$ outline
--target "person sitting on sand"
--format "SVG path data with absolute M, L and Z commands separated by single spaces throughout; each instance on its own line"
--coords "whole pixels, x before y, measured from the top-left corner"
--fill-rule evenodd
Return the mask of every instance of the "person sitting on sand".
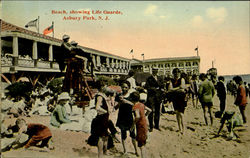
M 221 125 L 218 131 L 217 135 L 218 137 L 220 133 L 223 128 L 225 123 L 226 123 L 226 124 L 229 134 L 228 138 L 231 139 L 235 140 L 238 137 L 234 131 L 234 128 L 237 127 L 242 126 L 243 124 L 243 120 L 242 120 L 240 115 L 238 113 L 226 111 L 225 113 L 224 111 L 224 115 L 221 111 L 217 111 L 215 114 L 216 119 L 217 118 L 221 118 Z M 222 118 L 221 116 L 222 114 Z
M 55 127 L 59 127 L 58 128 L 62 125 L 60 124 L 66 123 L 70 123 L 71 121 L 68 117 L 66 113 L 66 109 L 65 107 L 66 103 L 70 100 L 69 94 L 66 92 L 61 93 L 58 97 L 58 103 L 52 113 L 51 116 L 50 124 Z
M 14 144 L 20 140 L 23 135 L 23 134 L 27 134 L 29 138 L 28 139 L 26 144 L 25 142 L 24 148 L 27 149 L 32 146 L 36 146 L 40 141 L 41 143 L 40 148 L 41 146 L 41 148 L 53 150 L 54 148 L 51 144 L 51 142 L 52 134 L 50 130 L 47 126 L 37 123 L 28 123 L 28 125 L 24 119 L 22 119 L 18 118 L 16 121 L 16 125 L 18 132 L 18 137 L 17 135 L 15 142 L 12 144 Z
M 3 113 L 1 116 L 1 152 L 4 152 L 9 150 L 14 147 L 13 146 L 15 143 L 17 146 L 21 146 L 23 143 L 27 141 L 28 137 L 27 135 L 22 137 L 23 138 L 18 140 L 20 141 L 15 141 L 16 139 L 14 136 L 14 134 L 18 132 L 18 129 L 16 128 L 13 128 L 13 125 L 9 125 L 7 128 L 6 124 L 4 124 L 6 116 Z M 16 127 L 16 125 L 14 126 Z M 15 129 L 17 130 L 14 130 Z

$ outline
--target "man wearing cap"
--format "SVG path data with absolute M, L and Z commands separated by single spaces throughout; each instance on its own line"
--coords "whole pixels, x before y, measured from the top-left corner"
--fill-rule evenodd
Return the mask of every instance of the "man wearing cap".
M 61 49 L 60 54 L 55 54 L 55 58 L 59 65 L 59 67 L 62 73 L 65 69 L 65 68 L 67 64 L 67 67 L 63 84 L 63 90 L 69 92 L 70 92 L 70 89 L 74 89 L 72 87 L 72 70 L 71 65 L 74 55 L 75 54 L 71 54 L 72 48 L 71 44 L 69 42 L 70 37 L 67 35 L 63 35 L 62 40 L 63 38 L 63 41 L 61 45 Z
M 72 84 L 70 88 L 72 88 L 75 94 L 79 92 L 79 85 L 81 85 L 82 79 L 82 74 L 85 73 L 89 73 L 89 71 L 87 69 L 87 63 L 88 59 L 80 55 L 80 54 L 84 53 L 81 49 L 77 47 L 78 42 L 72 41 L 70 43 L 72 47 L 71 54 L 72 56 L 70 61 L 70 65 L 71 71 L 70 70 L 68 71 L 72 74 L 67 74 L 71 76 L 71 81 L 69 78 L 68 84 Z
M 68 57 L 72 48 L 69 42 L 70 37 L 67 35 L 63 35 L 62 39 L 63 41 L 61 45 L 61 51 L 62 53 L 56 55 L 55 58 L 58 61 L 60 70 L 63 71 L 64 71 L 64 70 L 66 66 L 65 62 L 65 58 L 67 58 L 67 55 Z
M 70 41 L 72 42 L 70 43 L 73 47 L 73 51 L 76 51 L 76 57 L 81 59 L 84 60 L 84 70 L 88 72 L 87 67 L 87 62 L 89 61 L 91 64 L 91 68 L 92 66 L 91 71 L 93 72 L 93 70 L 92 69 L 95 68 L 93 69 L 97 71 L 99 69 L 96 67 L 96 63 L 97 62 L 93 61 L 92 55 L 88 53 L 85 53 L 83 49 L 77 47 L 77 45 L 78 43 L 74 41 Z
M 153 131 L 153 127 L 156 129 L 160 130 L 159 125 L 160 117 L 160 113 L 161 95 L 161 90 L 160 92 L 161 85 L 159 81 L 159 77 L 157 76 L 158 72 L 158 69 L 154 68 L 152 70 L 152 75 L 148 77 L 146 83 L 145 88 L 146 88 L 148 93 L 147 96 L 146 106 L 148 106 L 153 111 L 149 114 L 148 118 L 149 122 L 149 127 L 150 127 L 149 131 L 151 132 Z M 154 121 L 154 127 L 153 124 L 153 119 Z
M 83 70 L 84 72 L 88 72 L 87 68 L 87 64 L 88 60 L 87 58 L 82 56 L 82 55 L 85 55 L 82 53 L 85 53 L 83 50 L 77 47 L 78 43 L 74 41 L 71 41 L 70 43 L 72 46 L 72 51 L 74 51 L 73 54 L 75 54 L 75 57 L 84 61 L 84 63 L 83 67 L 84 65 Z

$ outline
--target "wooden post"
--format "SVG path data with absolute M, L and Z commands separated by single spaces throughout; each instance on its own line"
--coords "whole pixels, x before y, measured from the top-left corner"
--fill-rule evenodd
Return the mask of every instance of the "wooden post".
M 17 66 L 18 64 L 18 37 L 16 36 L 14 36 L 13 39 L 12 47 L 13 51 L 13 66 Z
M 1 76 L 8 84 L 12 84 L 11 83 L 7 77 L 3 74 L 1 72 Z

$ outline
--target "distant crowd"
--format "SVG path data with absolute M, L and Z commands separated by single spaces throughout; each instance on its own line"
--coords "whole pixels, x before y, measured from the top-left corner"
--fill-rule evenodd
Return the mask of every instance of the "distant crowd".
M 181 134 L 185 134 L 185 110 L 190 99 L 194 108 L 203 108 L 204 120 L 205 125 L 213 125 L 214 117 L 221 119 L 221 126 L 218 128 L 218 137 L 225 123 L 228 128 L 228 137 L 231 139 L 237 139 L 238 135 L 234 132 L 234 128 L 238 126 L 246 126 L 247 118 L 245 112 L 250 95 L 249 86 L 240 76 L 234 76 L 230 82 L 225 83 L 223 76 L 218 77 L 203 73 L 198 76 L 194 74 L 191 76 L 175 68 L 170 76 L 166 76 L 162 77 L 158 75 L 158 69 L 153 69 L 151 74 L 144 83 L 138 84 L 135 79 L 135 72 L 130 70 L 128 78 L 116 79 L 115 85 L 111 85 L 106 79 L 96 79 L 94 86 L 98 91 L 85 109 L 76 104 L 77 97 L 72 90 L 67 92 L 61 90 L 56 92 L 47 86 L 38 86 L 27 96 L 22 95 L 12 96 L 6 91 L 5 95 L 2 99 L 2 118 L 1 132 L 2 140 L 1 151 L 7 151 L 13 148 L 23 147 L 27 149 L 33 146 L 38 146 L 47 150 L 53 150 L 54 148 L 52 141 L 53 137 L 52 129 L 70 130 L 88 132 L 90 133 L 87 143 L 92 146 L 97 146 L 98 152 L 98 157 L 102 157 L 109 150 L 115 150 L 115 143 L 121 142 L 123 149 L 123 154 L 127 154 L 127 133 L 131 137 L 135 155 L 143 157 L 148 157 L 144 147 L 147 144 L 149 132 L 154 132 L 154 130 L 162 131 L 160 124 L 160 120 L 161 115 L 176 115 L 178 130 Z M 50 126 L 48 127 L 40 123 L 27 123 L 24 117 L 32 117 L 33 115 L 50 116 Z M 234 96 L 235 100 L 234 104 L 239 108 L 239 116 L 237 111 L 227 111 L 226 94 Z M 220 110 L 213 113 L 213 99 L 216 94 L 220 102 Z M 11 124 L 6 127 L 3 123 L 6 118 L 16 118 L 15 124 Z M 115 122 L 111 118 L 118 118 Z M 63 82 L 58 86 L 62 86 Z M 140 150 L 138 153 L 138 146 Z

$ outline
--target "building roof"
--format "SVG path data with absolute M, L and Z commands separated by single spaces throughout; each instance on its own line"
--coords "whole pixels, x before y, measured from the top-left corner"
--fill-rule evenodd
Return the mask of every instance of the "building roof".
M 43 38 L 57 42 L 62 42 L 62 40 L 52 37 L 48 36 L 32 31 L 28 30 L 18 26 L 11 24 L 6 22 L 1 19 L 0 18 L 1 28 L 1 32 L 6 32 L 4 31 L 11 32 L 18 32 L 30 35 L 37 37 Z
M 130 63 L 133 64 L 142 63 L 144 61 L 137 59 L 133 58 Z
M 179 60 L 177 61 L 184 60 L 192 60 L 197 59 L 195 60 L 200 60 L 200 56 L 191 56 L 189 57 L 177 57 L 163 58 L 158 58 L 148 59 L 144 60 L 145 63 L 150 62 L 160 62 L 163 61 L 161 62 L 168 61 L 175 61 Z
M 44 35 L 43 34 L 32 31 L 26 29 L 12 24 L 4 21 L 5 20 L 0 19 L 1 32 L 18 32 L 26 34 L 37 37 L 47 39 L 52 41 L 61 43 L 63 41 L 60 39 L 58 39 L 50 36 Z M 101 51 L 91 48 L 85 47 L 86 46 L 81 46 L 85 51 L 93 53 L 98 53 L 107 55 L 111 56 L 116 57 L 127 60 L 131 60 L 130 59 L 126 58 L 120 56 L 105 52 Z
M 2 32 L 6 32 L 4 31 L 11 32 L 18 32 L 26 34 L 33 36 L 42 38 L 50 40 L 61 43 L 63 41 L 60 39 L 58 39 L 50 36 L 44 35 L 43 34 L 32 31 L 26 29 L 9 23 L 4 21 L 5 20 L 0 19 L 1 29 Z M 82 47 L 86 52 L 93 53 L 104 54 L 106 55 L 115 57 L 127 60 L 131 60 L 131 63 L 137 64 L 142 62 L 142 60 L 140 60 L 133 58 L 132 60 L 127 58 L 116 55 L 109 53 L 101 51 L 91 48 L 90 48 L 83 46 L 79 46 Z M 193 56 L 191 57 L 178 57 L 164 58 L 160 58 L 148 59 L 144 60 L 144 63 L 151 62 L 171 61 L 182 60 L 191 60 L 195 59 L 200 60 L 200 57 L 198 56 Z
M 198 56 L 193 56 L 189 57 L 177 57 L 163 58 L 159 58 L 149 59 L 142 61 L 144 60 L 135 59 L 134 57 L 131 61 L 131 64 L 135 66 L 137 65 L 141 65 L 143 63 L 159 62 L 164 62 L 179 61 L 194 60 L 200 60 L 200 57 Z

